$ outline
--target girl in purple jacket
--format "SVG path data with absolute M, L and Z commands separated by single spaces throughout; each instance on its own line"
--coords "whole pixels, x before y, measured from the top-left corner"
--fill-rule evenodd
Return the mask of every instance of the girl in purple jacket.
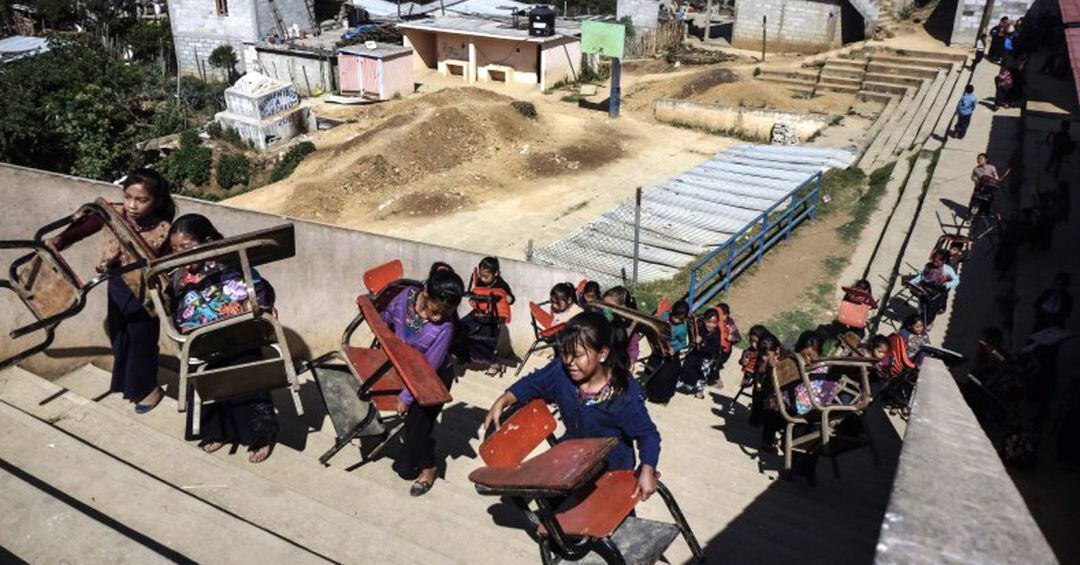
M 447 264 L 437 263 L 432 269 L 428 279 L 423 286 L 409 287 L 398 294 L 380 314 L 399 338 L 424 355 L 449 391 L 455 373 L 448 353 L 453 337 L 456 311 L 464 293 L 464 282 Z M 409 491 L 412 496 L 421 496 L 431 489 L 437 476 L 437 469 L 432 432 L 442 405 L 424 407 L 414 401 L 408 391 L 404 389 L 398 398 L 397 412 L 406 415 L 403 430 L 403 451 L 394 466 L 403 478 L 416 480 Z

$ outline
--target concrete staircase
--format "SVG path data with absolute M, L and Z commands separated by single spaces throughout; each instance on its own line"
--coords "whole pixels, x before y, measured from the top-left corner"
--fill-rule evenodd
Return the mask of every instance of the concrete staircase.
M 244 452 L 207 454 L 183 438 L 184 420 L 170 397 L 148 415 L 136 416 L 127 402 L 106 392 L 110 375 L 88 364 L 50 381 L 16 367 L 0 373 L 0 484 L 5 484 L 0 544 L 19 557 L 36 562 L 56 562 L 73 557 L 114 562 L 200 561 L 211 562 L 474 563 L 538 563 L 538 552 L 519 513 L 511 505 L 477 494 L 466 476 L 478 466 L 478 429 L 485 410 L 511 381 L 468 372 L 453 388 L 454 401 L 444 412 L 435 433 L 439 454 L 447 456 L 445 476 L 426 497 L 408 497 L 408 483 L 395 476 L 388 458 L 355 468 L 359 455 L 352 447 L 341 452 L 326 469 L 316 457 L 334 441 L 332 429 L 311 382 L 304 384 L 305 417 L 296 417 L 285 394 L 275 400 L 282 426 L 280 442 L 268 461 L 252 465 Z M 748 398 L 733 406 L 729 396 L 714 390 L 707 401 L 679 395 L 667 406 L 649 406 L 664 438 L 661 471 L 711 560 L 830 563 L 840 560 L 864 562 L 871 557 L 889 493 L 899 443 L 890 429 L 879 440 L 883 464 L 875 468 L 866 449 L 840 457 L 844 480 L 834 479 L 826 462 L 821 465 L 819 487 L 776 481 L 779 455 L 758 453 L 758 432 L 746 424 Z M 658 496 L 639 506 L 639 517 L 671 521 Z M 760 532 L 782 523 L 798 543 L 778 547 Z M 680 539 L 665 554 L 669 562 L 687 562 L 691 556 Z M 739 377 L 732 363 L 724 376 L 728 391 L 736 391 Z M 161 382 L 170 382 L 174 375 L 163 372 Z

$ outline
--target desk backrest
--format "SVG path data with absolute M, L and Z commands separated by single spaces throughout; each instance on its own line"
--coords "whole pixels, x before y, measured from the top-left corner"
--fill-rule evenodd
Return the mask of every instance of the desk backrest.
M 539 329 L 544 330 L 551 328 L 554 321 L 554 316 L 537 303 L 530 301 L 529 306 L 531 314 Z
M 480 445 L 480 455 L 484 462 L 490 467 L 510 467 L 518 464 L 556 430 L 555 419 L 546 403 L 541 399 L 534 399 L 505 420 L 499 428 Z
M 511 323 L 511 309 L 507 293 L 502 288 L 482 287 L 475 287 L 470 291 L 476 298 L 471 301 L 474 308 L 483 314 L 490 315 L 491 303 L 489 297 L 494 297 L 494 306 L 496 314 L 507 323 Z
M 420 405 L 425 406 L 444 404 L 452 400 L 448 390 L 424 355 L 399 339 L 382 318 L 371 299 L 361 295 L 357 300 L 357 304 L 375 337 L 411 394 Z
M 363 283 L 370 294 L 377 294 L 393 282 L 404 278 L 404 272 L 402 263 L 398 258 L 391 261 L 378 266 L 367 271 L 363 275 Z

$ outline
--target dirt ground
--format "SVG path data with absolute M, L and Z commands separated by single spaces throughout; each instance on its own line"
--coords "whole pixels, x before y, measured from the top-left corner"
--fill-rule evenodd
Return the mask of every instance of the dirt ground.
M 628 116 L 613 121 L 604 113 L 560 101 L 559 96 L 514 90 L 512 96 L 486 89 L 456 85 L 452 87 L 383 104 L 335 109 L 335 117 L 355 121 L 312 136 L 319 150 L 305 159 L 289 179 L 230 199 L 229 204 L 390 235 L 511 257 L 523 257 L 529 238 L 538 246 L 554 241 L 632 196 L 635 186 L 647 186 L 691 168 L 736 141 L 651 123 Z M 514 107 L 515 100 L 531 103 L 536 110 L 534 118 Z

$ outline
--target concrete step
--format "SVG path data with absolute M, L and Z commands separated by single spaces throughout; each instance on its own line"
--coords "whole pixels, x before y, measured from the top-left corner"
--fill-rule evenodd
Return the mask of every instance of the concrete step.
M 857 78 L 834 76 L 827 76 L 823 75 L 818 84 L 826 84 L 838 86 L 848 86 L 858 88 L 862 81 Z
M 929 80 L 933 79 L 940 67 L 925 67 L 879 61 L 875 59 L 867 67 L 867 72 L 874 74 L 883 74 Z
M 914 92 L 914 88 L 902 85 L 871 81 L 865 81 L 861 84 L 863 90 L 880 92 L 898 95 L 902 95 L 906 94 L 910 91 Z
M 151 540 L 165 559 L 185 559 L 197 562 L 277 562 L 318 563 L 327 562 L 322 557 L 287 538 L 243 520 L 192 495 L 189 490 L 220 488 L 223 478 L 207 484 L 188 483 L 189 491 L 164 482 L 57 428 L 71 419 L 61 415 L 53 426 L 14 407 L 6 399 L 0 406 L 0 457 L 7 464 L 62 493 L 80 505 L 108 518 L 143 539 Z M 263 500 L 253 499 L 253 503 L 273 504 L 274 493 L 266 492 Z M 63 398 L 55 398 L 50 395 L 36 401 L 67 403 Z M 24 372 L 14 378 L 37 379 Z M 111 426 L 98 432 L 104 434 L 114 431 Z M 13 378 L 10 370 L 4 374 L 5 379 Z M 0 531 L 0 537 L 10 535 L 5 531 Z
M 889 118 L 876 135 L 866 151 L 859 161 L 859 167 L 866 171 L 871 171 L 879 167 L 879 156 L 886 153 L 886 143 L 895 130 L 899 127 L 899 123 L 911 104 L 914 97 L 914 94 L 907 94 L 900 98 L 897 106 Z
M 837 84 L 829 82 L 822 82 L 817 85 L 816 92 L 821 92 L 825 91 L 850 94 L 855 94 L 859 91 L 859 87 L 850 85 L 841 84 Z
M 865 81 L 880 83 L 886 83 L 912 87 L 919 87 L 923 81 L 929 79 L 918 77 L 912 77 L 903 75 L 886 73 L 872 72 L 867 72 L 864 77 Z
M 799 81 L 805 81 L 811 83 L 816 82 L 818 78 L 818 70 L 788 69 L 762 69 L 757 78 L 762 80 L 767 79 L 793 79 Z
M 11 466 L 11 471 L 0 468 L 0 545 L 24 563 L 115 563 L 119 564 L 166 563 L 171 562 L 155 550 L 154 546 L 134 535 L 115 530 L 94 508 L 87 507 L 32 475 Z
M 927 59 L 881 54 L 876 54 L 871 57 L 871 64 L 876 63 L 883 63 L 891 65 L 895 67 L 910 67 L 930 69 L 941 69 L 951 67 L 952 61 L 941 59 Z
M 912 50 L 914 49 L 888 49 L 893 55 L 901 57 L 928 60 L 938 60 L 947 61 L 950 63 L 965 63 L 969 57 L 963 53 L 944 51 Z
M 912 120 L 901 137 L 893 154 L 898 154 L 902 151 L 912 147 L 914 143 L 916 136 L 922 124 L 930 114 L 934 105 L 937 96 L 944 85 L 946 78 L 946 72 L 941 72 L 938 77 L 925 88 L 920 90 L 922 97 L 917 99 L 917 109 L 913 116 Z
M 858 68 L 842 67 L 830 66 L 827 62 L 820 75 L 823 78 L 830 77 L 855 79 L 860 80 L 864 77 L 865 73 L 864 69 Z
M 799 81 L 792 79 L 768 78 L 761 81 L 782 86 L 787 88 L 796 94 L 808 97 L 812 96 L 814 91 L 815 83 L 808 83 L 804 81 Z
M 437 555 L 486 561 L 497 558 L 507 562 L 527 562 L 535 558 L 536 545 L 527 538 L 506 534 L 495 524 L 477 525 L 474 516 L 483 514 L 491 501 L 477 495 L 467 476 L 477 465 L 448 465 L 446 478 L 422 498 L 410 498 L 407 492 L 410 483 L 403 480 L 391 469 L 391 460 L 384 458 L 353 470 L 346 470 L 360 462 L 356 447 L 346 448 L 331 461 L 332 468 L 324 468 L 316 458 L 334 443 L 333 428 L 320 406 L 305 405 L 310 414 L 301 422 L 288 417 L 290 401 L 284 393 L 275 399 L 283 436 L 272 457 L 256 466 L 248 463 L 244 451 L 231 456 L 224 448 L 212 456 L 223 464 L 241 469 L 361 521 L 393 532 Z M 139 423 L 180 441 L 184 438 L 184 414 L 177 413 L 175 401 L 167 397 L 155 411 L 138 417 Z M 87 397 L 97 398 L 108 385 L 109 375 L 96 367 L 88 366 L 57 379 L 56 383 Z M 479 441 L 475 437 L 479 424 L 467 426 L 436 426 L 436 443 L 442 446 L 454 445 L 453 452 L 474 454 Z M 115 394 L 100 399 L 99 404 L 124 417 L 135 418 L 128 403 Z M 470 410 L 482 416 L 479 408 L 468 407 L 459 402 L 443 411 L 443 419 L 453 418 L 453 412 Z M 457 535 L 464 527 L 470 531 L 469 539 Z M 188 450 L 197 451 L 194 444 L 181 444 Z M 417 515 L 428 517 L 418 527 Z M 309 418 L 318 419 L 311 427 Z M 289 446 L 303 448 L 303 453 Z
M 916 119 L 922 117 L 925 110 L 922 107 L 931 83 L 926 82 L 913 95 L 911 102 L 905 110 L 900 119 L 890 131 L 883 148 L 873 168 L 881 166 L 891 160 L 905 148 L 900 145 L 906 133 Z
M 859 145 L 859 153 L 864 154 L 874 139 L 896 111 L 897 106 L 899 102 L 897 98 L 890 97 L 885 101 L 885 105 L 874 121 L 860 140 Z M 872 171 L 864 171 L 868 173 Z
M 864 101 L 876 102 L 884 104 L 888 104 L 890 102 L 899 98 L 899 96 L 894 94 L 864 90 L 860 90 L 857 94 L 857 99 Z
M 862 58 L 856 58 L 852 59 L 837 57 L 826 59 L 826 65 L 830 67 L 839 68 L 861 69 L 865 69 L 870 59 Z

